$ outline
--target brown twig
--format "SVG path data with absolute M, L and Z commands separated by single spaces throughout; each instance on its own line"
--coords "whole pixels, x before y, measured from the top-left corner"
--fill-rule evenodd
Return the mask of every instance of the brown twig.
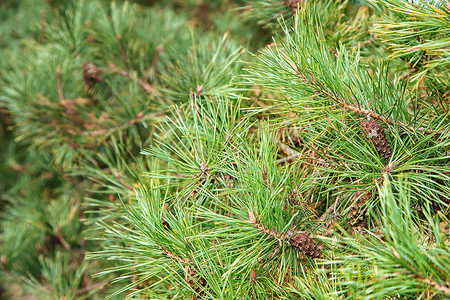
M 117 127 L 116 126 L 112 128 L 100 129 L 92 131 L 86 131 L 85 134 L 86 136 L 90 136 L 107 135 L 115 131 L 119 131 L 124 129 L 135 124 L 140 121 L 144 121 L 153 119 L 156 117 L 162 116 L 165 113 L 161 112 L 152 113 L 145 115 L 142 113 L 144 112 L 140 112 L 135 118 Z
M 219 263 L 222 268 L 224 268 L 223 264 L 222 263 L 221 259 L 217 250 L 217 248 L 214 242 L 212 242 L 216 253 L 216 255 L 218 259 Z
M 79 289 L 76 291 L 76 295 L 79 296 L 91 291 L 98 289 L 103 289 L 106 285 L 110 283 L 109 281 L 105 281 L 103 282 L 95 283 Z
M 268 235 L 280 240 L 288 240 L 290 236 L 287 234 L 282 234 L 278 232 L 276 232 L 267 228 L 257 220 L 253 213 L 249 210 L 248 209 L 249 220 L 243 221 L 245 222 L 253 225 L 254 227 Z
M 420 69 L 416 68 L 411 68 L 413 69 L 410 69 L 406 72 L 400 76 L 398 80 L 401 81 L 402 81 L 410 77 L 410 75 L 415 73 Z
M 5 273 L 9 275 L 9 276 L 13 276 L 12 272 L 7 268 L 8 261 L 7 260 L 5 254 L 1 254 L 0 259 L 0 265 Z
M 284 162 L 289 162 L 298 158 L 301 156 L 301 153 L 297 152 L 299 153 L 296 153 L 292 155 L 282 158 L 277 160 L 277 164 L 286 163 Z
M 124 182 L 125 181 L 121 178 L 122 172 L 118 172 L 118 170 L 116 169 L 113 170 L 114 174 L 114 175 L 119 182 L 121 184 L 126 188 L 131 191 L 133 192 L 134 190 L 128 183 Z
M 64 93 L 63 94 L 63 89 L 61 77 L 61 69 L 59 65 L 57 67 L 57 80 L 58 94 L 61 102 L 65 100 Z
M 186 258 L 184 259 L 169 251 L 162 248 L 160 248 L 162 253 L 166 255 L 168 257 L 180 263 L 185 264 L 193 264 L 193 261 L 188 258 Z
M 0 106 L 0 120 L 2 120 L 8 126 L 13 124 L 10 113 L 4 107 Z
M 280 142 L 279 141 L 278 146 L 286 155 L 291 156 L 296 155 L 300 155 L 300 152 L 299 152 L 284 144 Z
M 117 34 L 116 37 L 117 40 L 120 48 L 123 59 L 126 65 L 128 70 L 130 70 L 130 67 L 127 55 L 126 54 L 126 53 L 122 38 L 120 34 Z
M 277 164 L 279 164 L 292 161 L 293 160 L 300 157 L 301 155 L 301 153 L 284 144 L 280 142 L 279 141 L 278 146 L 286 155 L 288 155 L 287 157 L 283 158 L 277 160 Z
M 59 106 L 61 105 L 57 103 L 50 100 L 41 94 L 37 94 L 37 96 L 39 99 L 41 104 L 52 107 L 57 108 L 61 107 Z
M 92 99 L 88 98 L 68 99 L 65 98 L 61 76 L 61 68 L 58 64 L 57 69 L 57 85 L 58 93 L 60 100 L 59 105 L 64 109 L 66 113 L 71 119 L 74 124 L 78 125 L 82 125 L 79 114 L 77 109 L 77 105 L 89 105 Z M 57 104 L 47 99 L 43 95 L 37 94 L 38 98 L 46 105 L 56 107 Z
M 448 295 L 450 295 L 450 282 L 446 282 L 447 285 L 446 286 L 438 284 L 439 283 L 434 282 L 427 278 L 422 278 L 424 277 L 417 276 L 419 280 L 431 286 L 435 289 Z
M 156 66 L 159 59 L 163 51 L 163 45 L 161 44 L 156 48 L 154 56 L 151 63 L 151 66 L 145 71 L 144 75 L 145 79 L 150 80 L 152 75 L 155 73 Z
M 62 236 L 61 228 L 59 227 L 57 227 L 55 231 L 57 237 L 63 247 L 67 250 L 71 248 L 70 244 L 68 244 L 66 240 L 65 241 L 63 234 Z
M 280 233 L 269 229 L 264 226 L 258 221 L 253 213 L 248 209 L 249 220 L 243 221 L 251 224 L 256 228 L 266 234 L 272 237 L 282 241 L 289 244 L 293 248 L 298 250 L 305 255 L 314 258 L 322 258 L 323 256 L 319 248 L 313 239 L 311 233 L 307 232 L 302 232 L 296 229 L 295 227 L 291 229 L 285 234 Z
M 197 13 L 195 13 L 197 17 L 194 20 L 196 26 L 202 25 L 207 27 L 211 22 L 210 17 L 210 15 L 208 7 L 203 1 L 204 0 L 197 0 L 197 7 L 195 11 Z
M 317 158 L 313 155 L 316 153 L 312 150 L 310 151 L 306 151 L 304 156 L 299 152 L 282 143 L 278 144 L 281 150 L 289 156 L 284 158 L 277 160 L 277 163 L 281 163 L 292 160 L 297 158 L 301 158 L 304 159 L 304 162 L 312 164 L 315 166 L 326 167 L 337 167 L 336 163 L 329 162 L 325 162 L 323 159 Z M 344 166 L 348 169 L 350 169 L 347 164 L 343 163 L 345 164 L 339 164 Z
M 108 62 L 108 65 L 110 69 L 114 72 L 118 74 L 126 77 L 130 79 L 135 79 L 140 86 L 144 89 L 147 94 L 152 94 L 156 92 L 155 88 L 151 85 L 145 81 L 139 78 L 135 78 L 129 71 L 126 71 L 121 69 L 117 66 L 111 62 Z

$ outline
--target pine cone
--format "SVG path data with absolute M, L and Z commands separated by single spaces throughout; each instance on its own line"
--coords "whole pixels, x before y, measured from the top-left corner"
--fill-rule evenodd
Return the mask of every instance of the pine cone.
M 372 192 L 357 191 L 354 195 L 352 199 L 353 204 L 350 208 L 348 215 L 350 219 L 349 218 L 349 222 L 354 228 L 361 227 L 366 227 L 367 225 L 367 221 L 364 215 L 362 214 L 361 213 L 361 209 L 364 204 L 372 197 Z
M 305 232 L 301 233 L 302 232 L 298 233 L 289 240 L 291 246 L 309 256 L 313 258 L 322 258 L 323 256 L 320 249 L 315 242 L 311 237 L 311 234 Z
M 185 265 L 185 279 L 187 283 L 191 286 L 195 293 L 201 297 L 204 293 L 203 289 L 206 285 L 206 280 L 198 274 L 197 270 L 196 270 L 187 265 L 186 267 Z
M 82 67 L 83 75 L 83 79 L 88 88 L 91 88 L 96 84 L 94 83 L 103 82 L 104 78 L 100 75 L 103 73 L 103 70 L 98 67 L 92 62 L 88 61 L 83 64 L 83 69 Z
M 379 155 L 385 158 L 390 158 L 392 154 L 392 151 L 389 143 L 386 137 L 384 130 L 380 124 L 375 120 L 371 119 L 369 120 L 365 120 L 360 124 L 368 136 L 372 141 Z

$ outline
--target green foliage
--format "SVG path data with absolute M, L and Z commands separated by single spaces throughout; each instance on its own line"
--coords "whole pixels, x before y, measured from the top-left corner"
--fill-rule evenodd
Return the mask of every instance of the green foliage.
M 77 297 L 76 291 L 82 280 L 83 274 L 88 264 L 84 263 L 74 271 L 69 265 L 75 258 L 69 257 L 67 253 L 65 254 L 57 251 L 55 258 L 47 258 L 39 257 L 39 261 L 42 269 L 42 275 L 44 279 L 51 286 L 48 288 L 43 288 L 40 281 L 36 279 L 32 279 L 28 283 L 33 294 L 40 299 L 59 299 L 63 298 L 72 299 L 86 299 L 83 297 Z
M 231 93 L 237 93 L 237 89 L 236 85 L 233 81 L 240 73 L 241 69 L 241 65 L 237 62 L 241 49 L 232 42 L 227 39 L 227 35 L 223 36 L 222 40 L 218 43 L 211 41 L 216 39 L 204 34 L 200 37 L 192 37 L 192 47 L 187 55 L 183 57 L 175 63 L 171 65 L 162 73 L 161 82 L 164 87 L 164 91 L 168 98 L 175 102 L 183 102 L 193 95 L 199 96 L 224 95 Z
M 322 159 L 322 172 L 332 176 L 332 182 L 328 176 L 318 180 L 316 184 L 324 185 L 330 192 L 352 187 L 369 188 L 384 173 L 389 173 L 395 182 L 407 178 L 417 184 L 411 196 L 417 201 L 436 201 L 448 194 L 448 178 L 446 172 L 448 164 L 449 132 L 448 115 L 439 113 L 438 108 L 419 107 L 411 109 L 415 101 L 402 84 L 388 80 L 390 70 L 385 66 L 373 66 L 371 70 L 367 65 L 362 63 L 358 53 L 350 54 L 341 47 L 336 54 L 330 52 L 320 30 L 318 35 L 309 23 L 318 22 L 311 14 L 304 14 L 291 30 L 284 26 L 285 38 L 279 37 L 274 46 L 263 51 L 257 62 L 251 65 L 249 80 L 285 96 L 278 105 L 279 109 L 295 113 L 288 121 L 301 128 L 298 137 L 307 149 L 317 152 Z M 388 139 L 392 141 L 393 156 L 386 162 L 371 145 L 360 125 L 364 116 L 384 122 L 388 127 Z M 284 115 L 280 122 L 287 122 Z M 425 172 L 414 172 L 421 169 Z
M 448 45 L 450 34 L 449 18 L 450 8 L 443 2 L 438 2 L 434 5 L 429 4 L 430 1 L 421 0 L 416 3 L 394 0 L 384 0 L 374 6 L 379 10 L 387 9 L 390 13 L 384 13 L 382 18 L 378 24 L 374 27 L 374 31 L 391 52 L 391 56 L 403 58 L 407 63 L 409 69 L 407 74 L 417 87 L 420 81 L 425 81 L 426 86 L 432 90 L 442 90 L 445 94 L 445 90 L 449 85 L 449 75 L 447 71 L 450 65 Z
M 444 295 L 448 294 L 449 268 L 448 253 L 449 249 L 448 240 L 449 234 L 440 230 L 440 222 L 449 222 L 441 212 L 433 216 L 431 207 L 426 205 L 423 209 L 424 218 L 412 209 L 411 196 L 411 188 L 408 183 L 402 182 L 397 194 L 392 189 L 392 184 L 386 175 L 383 185 L 380 189 L 380 209 L 376 211 L 378 221 L 381 225 L 381 235 L 368 234 L 357 239 L 350 237 L 345 237 L 337 243 L 331 240 L 329 244 L 337 244 L 338 254 L 333 262 L 340 268 L 330 271 L 333 275 L 341 279 L 342 290 L 355 291 L 363 289 L 371 291 L 370 294 L 352 294 L 359 299 L 385 298 L 401 295 L 423 299 L 439 294 Z
M 25 1 L 0 3 L 0 79 L 0 225 L 0 297 L 20 299 L 130 299 L 447 299 L 450 295 L 449 243 L 450 143 L 448 77 L 448 3 L 396 0 L 350 1 L 308 0 L 216 1 Z M 20 292 L 10 283 L 19 283 Z

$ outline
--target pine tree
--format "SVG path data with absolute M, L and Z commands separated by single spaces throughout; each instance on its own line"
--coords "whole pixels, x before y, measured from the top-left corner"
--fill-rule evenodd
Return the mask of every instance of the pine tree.
M 449 1 L 401 0 L 339 1 L 324 0 L 172 1 L 7 1 L 0 5 L 0 65 L 1 167 L 0 296 L 9 299 L 120 299 L 446 299 L 450 297 L 449 215 L 450 193 L 450 84 L 450 5 Z

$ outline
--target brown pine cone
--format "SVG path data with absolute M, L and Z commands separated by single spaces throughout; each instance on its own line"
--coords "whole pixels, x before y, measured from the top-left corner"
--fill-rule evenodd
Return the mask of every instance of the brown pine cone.
M 357 191 L 353 197 L 352 199 L 352 203 L 353 203 L 349 210 L 348 217 L 349 215 L 349 223 L 355 231 L 359 231 L 354 229 L 367 227 L 367 221 L 366 217 L 362 213 L 361 209 L 366 202 L 372 197 L 372 192 Z
M 197 270 L 196 270 L 187 265 L 186 267 L 185 265 L 185 279 L 187 283 L 190 285 L 197 295 L 201 296 L 204 294 L 203 289 L 206 285 L 206 280 L 198 274 Z
M 380 124 L 375 120 L 371 119 L 369 120 L 365 120 L 361 123 L 362 129 L 366 132 L 367 136 L 371 139 L 379 155 L 387 159 L 391 157 L 392 151 L 389 143 L 386 137 L 384 130 Z
M 83 72 L 83 79 L 85 83 L 88 88 L 92 88 L 95 84 L 95 83 L 102 82 L 104 80 L 102 76 L 103 70 L 96 66 L 93 62 L 88 61 L 83 64 L 82 70 Z
M 311 239 L 311 234 L 306 232 L 301 232 L 299 233 L 298 233 L 289 240 L 291 246 L 309 256 L 313 258 L 322 258 L 323 256 L 320 249 L 312 238 Z

